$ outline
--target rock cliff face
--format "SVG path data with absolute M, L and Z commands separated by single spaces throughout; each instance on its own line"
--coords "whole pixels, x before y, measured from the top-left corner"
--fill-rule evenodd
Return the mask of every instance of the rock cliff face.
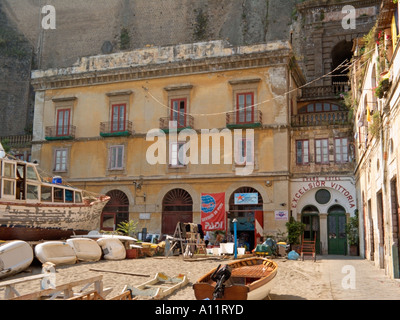
M 234 46 L 247 45 L 277 40 L 292 40 L 300 60 L 306 60 L 310 63 L 304 63 L 308 73 L 312 77 L 313 60 L 308 57 L 316 51 L 312 46 L 309 51 L 299 50 L 309 42 L 314 43 L 311 38 L 312 30 L 305 36 L 300 33 L 307 26 L 316 24 L 306 22 L 307 15 L 299 18 L 296 3 L 316 3 L 309 15 L 314 16 L 319 4 L 325 6 L 331 3 L 339 6 L 343 3 L 360 2 L 370 6 L 374 0 L 309 0 L 164 0 L 41 0 L 0 0 L 0 80 L 3 84 L 0 88 L 0 136 L 24 133 L 24 129 L 29 127 L 32 121 L 33 107 L 32 93 L 29 82 L 30 69 L 40 69 L 59 68 L 71 66 L 81 57 L 112 53 L 153 46 L 164 46 L 214 40 L 225 40 Z M 55 7 L 55 15 L 56 29 L 46 29 L 42 28 L 42 20 L 47 17 L 47 13 L 42 13 L 42 9 L 46 4 Z M 323 23 L 321 17 L 318 22 Z M 318 25 L 320 33 L 322 27 Z
M 12 24 L 3 10 L 3 3 L 0 2 L 0 136 L 18 135 L 28 133 L 31 129 L 31 125 L 33 118 L 33 95 L 30 84 L 30 75 L 32 60 L 32 47 L 29 42 L 13 23 Z

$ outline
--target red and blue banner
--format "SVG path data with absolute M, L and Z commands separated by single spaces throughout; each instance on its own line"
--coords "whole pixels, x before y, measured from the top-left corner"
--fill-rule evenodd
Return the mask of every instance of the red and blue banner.
M 201 198 L 201 224 L 204 231 L 226 230 L 225 204 L 225 193 L 216 193 L 214 194 L 202 193 Z

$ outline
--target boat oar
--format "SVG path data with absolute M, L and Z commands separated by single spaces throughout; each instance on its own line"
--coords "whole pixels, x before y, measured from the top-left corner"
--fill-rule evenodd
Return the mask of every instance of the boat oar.
M 88 270 L 92 271 L 101 272 L 105 272 L 121 274 L 135 276 L 146 277 L 150 277 L 150 275 L 146 274 L 139 274 L 127 272 L 117 271 L 112 270 L 108 270 L 98 269 L 91 268 Z

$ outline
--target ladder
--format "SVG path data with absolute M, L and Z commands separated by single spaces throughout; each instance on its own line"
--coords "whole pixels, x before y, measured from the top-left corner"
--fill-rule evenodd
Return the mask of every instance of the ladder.
M 301 249 L 301 260 L 305 261 L 304 260 L 304 255 L 311 255 L 315 263 L 316 259 L 316 231 L 314 234 L 314 240 L 305 240 L 304 237 L 304 232 L 302 236 Z

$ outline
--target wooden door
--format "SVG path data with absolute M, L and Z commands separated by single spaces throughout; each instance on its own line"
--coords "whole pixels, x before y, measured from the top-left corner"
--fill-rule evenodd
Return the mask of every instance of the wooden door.
M 345 255 L 347 251 L 347 242 L 345 229 L 346 223 L 346 216 L 344 212 L 331 212 L 328 216 L 328 254 Z

